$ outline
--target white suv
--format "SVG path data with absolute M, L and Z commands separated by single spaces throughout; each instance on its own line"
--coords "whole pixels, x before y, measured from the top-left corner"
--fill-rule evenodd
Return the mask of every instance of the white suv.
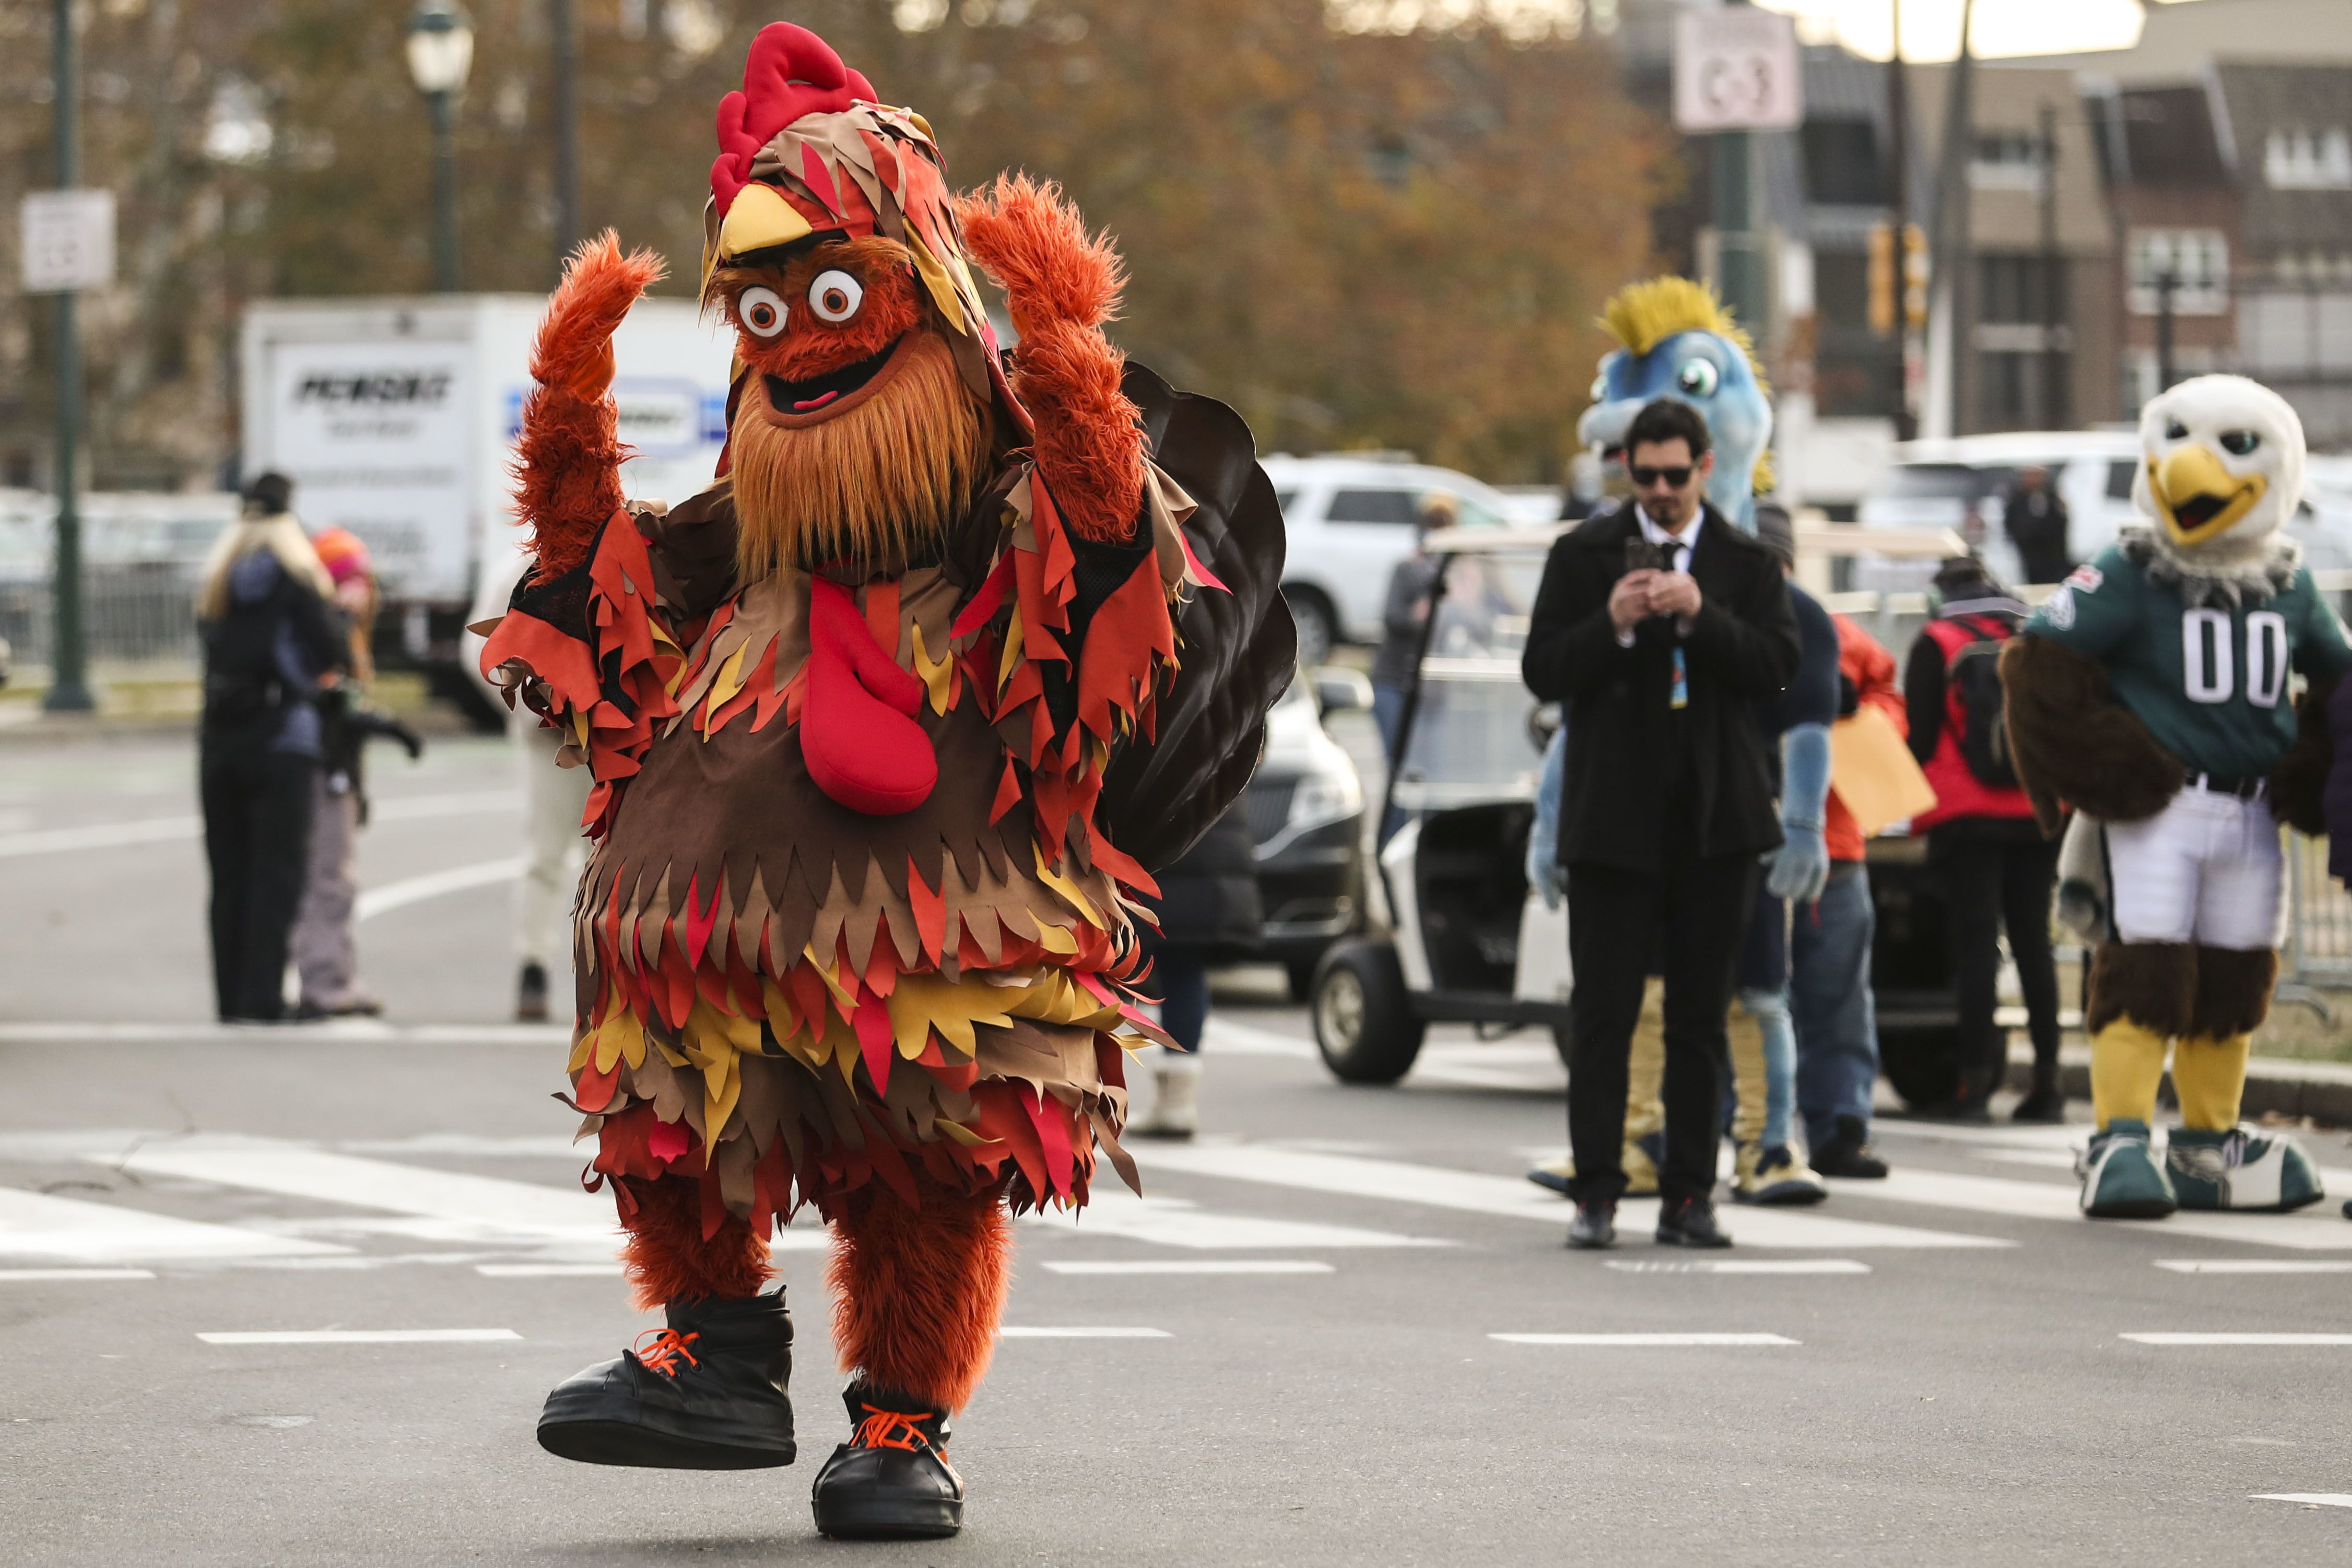
M 1515 517 L 1512 500 L 1487 485 L 1456 472 L 1385 455 L 1359 454 L 1297 457 L 1278 454 L 1261 459 L 1284 515 L 1287 544 L 1283 590 L 1297 625 L 1301 663 L 1310 670 L 1324 662 L 1335 643 L 1378 643 L 1391 574 L 1413 551 L 1423 503 L 1433 493 L 1453 497 L 1461 527 L 1506 526 Z

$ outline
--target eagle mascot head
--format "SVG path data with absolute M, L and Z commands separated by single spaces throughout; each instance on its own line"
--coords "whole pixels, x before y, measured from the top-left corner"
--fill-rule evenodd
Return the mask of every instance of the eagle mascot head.
M 2179 583 L 2184 601 L 2191 605 L 2268 599 L 2287 585 L 2300 559 L 2300 546 L 2283 532 L 2301 500 L 2305 464 L 2305 442 L 2297 414 L 2280 395 L 2254 382 L 2235 375 L 2206 375 L 2176 385 L 2147 402 L 2140 417 L 2141 460 L 2133 486 L 2134 506 L 2151 524 L 2127 537 L 2126 545 L 2158 580 Z

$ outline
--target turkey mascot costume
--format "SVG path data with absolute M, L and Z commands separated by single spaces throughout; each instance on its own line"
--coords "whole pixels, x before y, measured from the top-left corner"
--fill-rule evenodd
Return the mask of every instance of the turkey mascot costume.
M 1136 900 L 1243 788 L 1260 751 L 1265 711 L 1293 674 L 1296 641 L 1279 597 L 1281 517 L 1240 418 L 1125 362 L 1100 331 L 1118 300 L 1121 262 L 1051 187 L 1009 177 L 973 197 L 952 196 L 926 121 L 890 106 L 812 33 L 775 23 L 752 43 L 742 89 L 719 105 L 701 296 L 735 334 L 728 444 L 713 487 L 675 507 L 622 499 L 610 335 L 661 265 L 604 236 L 574 257 L 539 334 L 518 457 L 519 509 L 538 559 L 485 644 L 483 669 L 563 733 L 563 762 L 593 770 L 585 828 L 594 844 L 575 905 L 577 1003 L 571 1097 L 615 1194 L 635 1298 L 668 1325 L 553 1391 L 538 1430 L 548 1450 L 585 1462 L 696 1469 L 779 1467 L 796 1452 L 786 1386 L 792 1327 L 769 1258 L 771 1228 L 806 1202 L 832 1227 L 831 1281 L 850 1431 L 814 1480 L 816 1526 L 829 1536 L 943 1536 L 961 1528 L 964 1486 L 947 1458 L 948 1424 L 986 1370 L 1007 1289 L 1012 1214 L 1085 1203 L 1097 1148 L 1126 1180 L 1124 1052 L 1163 1038 L 1137 1009 Z M 1002 284 L 1020 342 L 1001 354 L 968 261 Z
M 2215 374 L 2179 383 L 2145 405 L 2134 504 L 2148 519 L 2067 578 L 2001 654 L 2007 728 L 2014 764 L 2046 831 L 2055 831 L 2061 801 L 2080 813 L 2070 831 L 2097 836 L 2109 883 L 2106 937 L 2093 953 L 2088 1013 L 2096 1129 L 2083 1164 L 2082 1208 L 2092 1217 L 2152 1218 L 2192 1208 L 2292 1210 L 2324 1196 L 2315 1166 L 2290 1139 L 2237 1124 L 2252 1032 L 2266 1016 L 2276 976 L 2283 860 L 2277 823 L 2323 832 L 2321 798 L 2329 756 L 2325 717 L 2328 698 L 2352 659 L 2344 631 L 2283 531 L 2302 496 L 2305 443 L 2295 412 L 2275 393 L 2244 378 Z M 2159 1159 L 2150 1132 L 2168 1049 L 2182 1120 Z M 2307 676 L 2308 691 L 2291 701 L 2289 672 Z

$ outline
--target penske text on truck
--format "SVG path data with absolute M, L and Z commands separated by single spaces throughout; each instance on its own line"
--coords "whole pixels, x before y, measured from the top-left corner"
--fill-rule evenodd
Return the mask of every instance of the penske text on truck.
M 529 378 L 530 344 L 546 302 L 538 296 L 488 295 L 257 302 L 247 308 L 242 331 L 243 473 L 279 470 L 296 481 L 296 509 L 310 529 L 342 525 L 367 543 L 385 601 L 376 633 L 379 663 L 425 670 L 436 692 L 482 714 L 479 689 L 461 674 L 462 631 L 478 591 L 510 573 L 516 550 L 509 465 Z M 620 437 L 637 455 L 623 468 L 623 486 L 631 497 L 680 501 L 709 485 L 724 436 L 729 352 L 725 340 L 690 300 L 650 298 L 640 300 L 614 338 Z

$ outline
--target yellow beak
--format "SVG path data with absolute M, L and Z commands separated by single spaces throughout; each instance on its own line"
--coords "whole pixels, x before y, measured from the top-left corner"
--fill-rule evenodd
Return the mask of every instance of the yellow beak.
M 2200 444 L 2183 444 L 2161 458 L 2147 458 L 2150 494 L 2166 531 L 2177 545 L 2188 549 L 2225 533 L 2258 504 L 2267 490 L 2267 478 L 2263 475 L 2233 476 L 2212 450 Z
M 790 243 L 812 234 L 811 225 L 772 187 L 757 182 L 744 185 L 738 193 L 720 228 L 717 254 L 722 258 L 731 258 L 759 249 Z

